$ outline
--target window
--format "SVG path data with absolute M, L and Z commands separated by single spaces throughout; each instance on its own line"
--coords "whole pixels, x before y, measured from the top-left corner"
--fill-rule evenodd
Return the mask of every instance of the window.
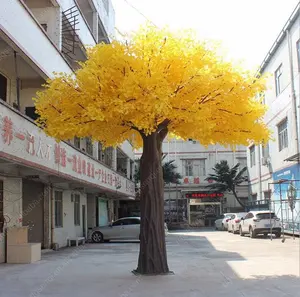
M 55 227 L 63 227 L 63 203 L 62 199 L 63 193 L 59 191 L 55 191 Z
M 283 149 L 288 147 L 288 138 L 287 123 L 287 119 L 285 119 L 279 124 L 278 125 L 278 135 L 279 151 L 282 151 Z
M 271 196 L 271 191 L 264 191 L 264 199 L 266 200 L 270 200 Z
M 6 102 L 7 100 L 7 78 L 4 76 L 0 74 L 0 99 Z
M 111 225 L 116 226 L 126 225 L 124 224 L 126 223 L 124 219 L 121 219 L 116 221 Z
M 103 162 L 110 167 L 112 167 L 113 161 L 112 163 L 113 159 L 113 148 L 111 147 L 109 147 L 105 149 L 103 154 L 104 156 L 103 155 L 104 159 L 101 161 L 105 161 Z
M 93 144 L 91 138 L 87 137 L 86 140 L 86 150 L 87 154 L 91 155 L 92 157 L 93 155 Z
M 296 44 L 297 53 L 298 67 L 298 72 L 300 72 L 300 39 L 299 39 Z
M 47 32 L 47 25 L 48 24 L 45 23 L 41 24 L 42 28 L 46 31 L 44 32 Z
M 74 146 L 79 149 L 80 149 L 80 138 L 79 137 L 75 137 L 74 140 Z
M 282 63 L 277 69 L 275 72 L 275 82 L 276 92 L 276 96 L 278 96 L 282 91 Z
M 265 158 L 269 158 L 269 143 L 264 144 L 266 145 L 262 145 L 262 157 Z
M 3 202 L 3 181 L 0 181 L 0 233 L 4 232 L 3 231 L 4 223 L 4 218 L 3 205 L 4 207 Z
M 101 142 L 98 142 L 98 160 L 101 161 L 102 161 L 103 157 L 102 154 L 103 154 L 102 150 L 102 146 Z
M 73 195 L 74 207 L 74 224 L 75 226 L 79 226 L 80 224 L 80 196 L 79 194 L 75 194 Z
M 267 213 L 262 213 L 256 214 L 256 218 L 262 220 L 275 219 L 278 217 L 274 214 L 276 213 L 265 212 Z
M 249 150 L 250 150 L 250 167 L 251 167 L 255 166 L 256 162 L 255 164 L 255 146 L 253 146 L 255 145 L 251 146 Z
M 185 176 L 205 176 L 206 173 L 205 168 L 205 159 L 195 159 L 191 160 L 184 160 L 184 172 Z
M 39 114 L 36 113 L 36 108 L 34 107 L 26 107 L 25 110 L 25 114 L 33 120 L 37 120 L 39 118 Z

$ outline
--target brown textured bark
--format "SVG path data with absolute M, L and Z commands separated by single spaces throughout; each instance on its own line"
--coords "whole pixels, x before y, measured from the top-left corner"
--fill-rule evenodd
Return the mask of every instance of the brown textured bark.
M 143 154 L 141 158 L 140 171 L 141 169 L 141 196 L 140 200 L 141 214 L 140 248 L 137 271 L 139 274 L 161 274 L 169 272 L 166 249 L 164 225 L 164 209 L 163 186 L 163 175 L 161 163 L 161 150 L 162 142 L 167 133 L 167 128 L 147 136 L 143 135 Z

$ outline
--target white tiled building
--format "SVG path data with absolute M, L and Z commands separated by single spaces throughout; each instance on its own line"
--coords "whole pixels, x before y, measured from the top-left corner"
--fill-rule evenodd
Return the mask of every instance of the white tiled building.
M 234 153 L 230 148 L 226 148 L 217 145 L 206 148 L 196 141 L 185 141 L 173 139 L 169 141 L 165 140 L 163 143 L 163 152 L 166 156 L 163 162 L 175 160 L 174 164 L 178 167 L 177 171 L 182 175 L 182 179 L 179 185 L 171 184 L 165 186 L 165 192 L 164 196 L 165 202 L 165 212 L 166 220 L 169 215 L 173 222 L 180 221 L 186 221 L 189 225 L 208 226 L 212 226 L 216 217 L 221 213 L 233 211 L 241 209 L 240 206 L 231 193 L 225 193 L 224 197 L 210 197 L 208 188 L 206 186 L 210 184 L 204 179 L 213 172 L 212 168 L 222 160 L 227 160 L 231 168 L 239 162 L 242 168 L 246 166 L 247 162 L 246 155 L 246 148 L 242 146 L 238 147 Z M 246 203 L 248 199 L 248 185 L 246 183 L 238 187 L 238 196 Z M 141 151 L 136 152 L 136 158 L 141 157 Z
M 257 207 L 262 203 L 271 200 L 271 207 L 276 211 L 277 215 L 290 224 L 292 215 L 287 202 L 289 185 L 291 180 L 295 181 L 299 199 L 299 182 L 296 181 L 300 179 L 299 168 L 299 127 L 300 123 L 299 119 L 300 61 L 300 4 L 298 4 L 269 51 L 261 66 L 260 72 L 271 74 L 268 80 L 268 90 L 262 95 L 263 103 L 268 106 L 268 110 L 265 116 L 265 122 L 273 133 L 273 140 L 269 141 L 268 145 L 264 147 L 252 146 L 248 147 L 248 163 L 250 182 L 251 199 L 253 203 L 252 207 Z M 299 224 L 299 212 L 300 208 L 297 203 L 294 214 Z M 282 204 L 280 198 L 285 201 Z M 277 184 L 281 180 L 281 185 Z
M 110 0 L 2 0 L 0 12 L 0 228 L 0 263 L 5 261 L 4 236 L 5 227 L 25 225 L 29 226 L 29 242 L 41 242 L 43 248 L 49 248 L 56 243 L 61 247 L 67 245 L 67 239 L 78 236 L 87 236 L 88 227 L 105 224 L 118 214 L 118 200 L 134 198 L 133 167 L 134 156 L 132 146 L 127 141 L 117 148 L 101 149 L 101 144 L 93 143 L 88 139 L 75 139 L 69 142 L 56 143 L 54 139 L 46 136 L 33 122 L 36 116 L 32 99 L 46 79 L 53 77 L 53 71 L 71 73 L 78 67 L 76 61 L 86 59 L 85 45 L 94 45 L 99 42 L 109 42 L 114 32 L 114 11 Z

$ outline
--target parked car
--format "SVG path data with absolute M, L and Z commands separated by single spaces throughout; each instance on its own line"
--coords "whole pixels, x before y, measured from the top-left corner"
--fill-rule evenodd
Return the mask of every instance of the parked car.
M 232 232 L 234 234 L 239 232 L 239 227 L 241 220 L 241 218 L 244 218 L 247 214 L 247 212 L 239 212 L 241 213 L 237 213 L 233 214 L 231 218 L 228 222 L 228 232 Z
M 233 214 L 234 213 L 226 213 L 222 215 L 215 221 L 215 229 L 218 230 L 223 230 L 223 231 L 227 230 L 228 226 L 228 222 L 231 218 Z
M 266 211 L 250 211 L 245 217 L 241 219 L 239 230 L 240 235 L 243 236 L 249 233 L 251 238 L 255 238 L 257 234 L 262 234 L 266 236 L 271 233 L 275 234 L 277 238 L 281 237 L 281 226 L 280 219 L 276 216 L 274 212 Z
M 108 242 L 111 240 L 140 240 L 140 224 L 141 220 L 140 217 L 125 217 L 120 219 L 119 219 L 112 223 L 106 226 L 97 227 L 93 228 L 90 234 L 90 239 L 95 243 Z M 168 229 L 166 223 L 165 224 L 165 232 L 167 235 Z

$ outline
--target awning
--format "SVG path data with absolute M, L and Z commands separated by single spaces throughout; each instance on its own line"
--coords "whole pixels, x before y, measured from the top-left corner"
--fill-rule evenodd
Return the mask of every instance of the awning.
M 300 160 L 300 154 L 297 154 L 293 155 L 285 159 L 284 161 L 297 162 L 299 162 Z

